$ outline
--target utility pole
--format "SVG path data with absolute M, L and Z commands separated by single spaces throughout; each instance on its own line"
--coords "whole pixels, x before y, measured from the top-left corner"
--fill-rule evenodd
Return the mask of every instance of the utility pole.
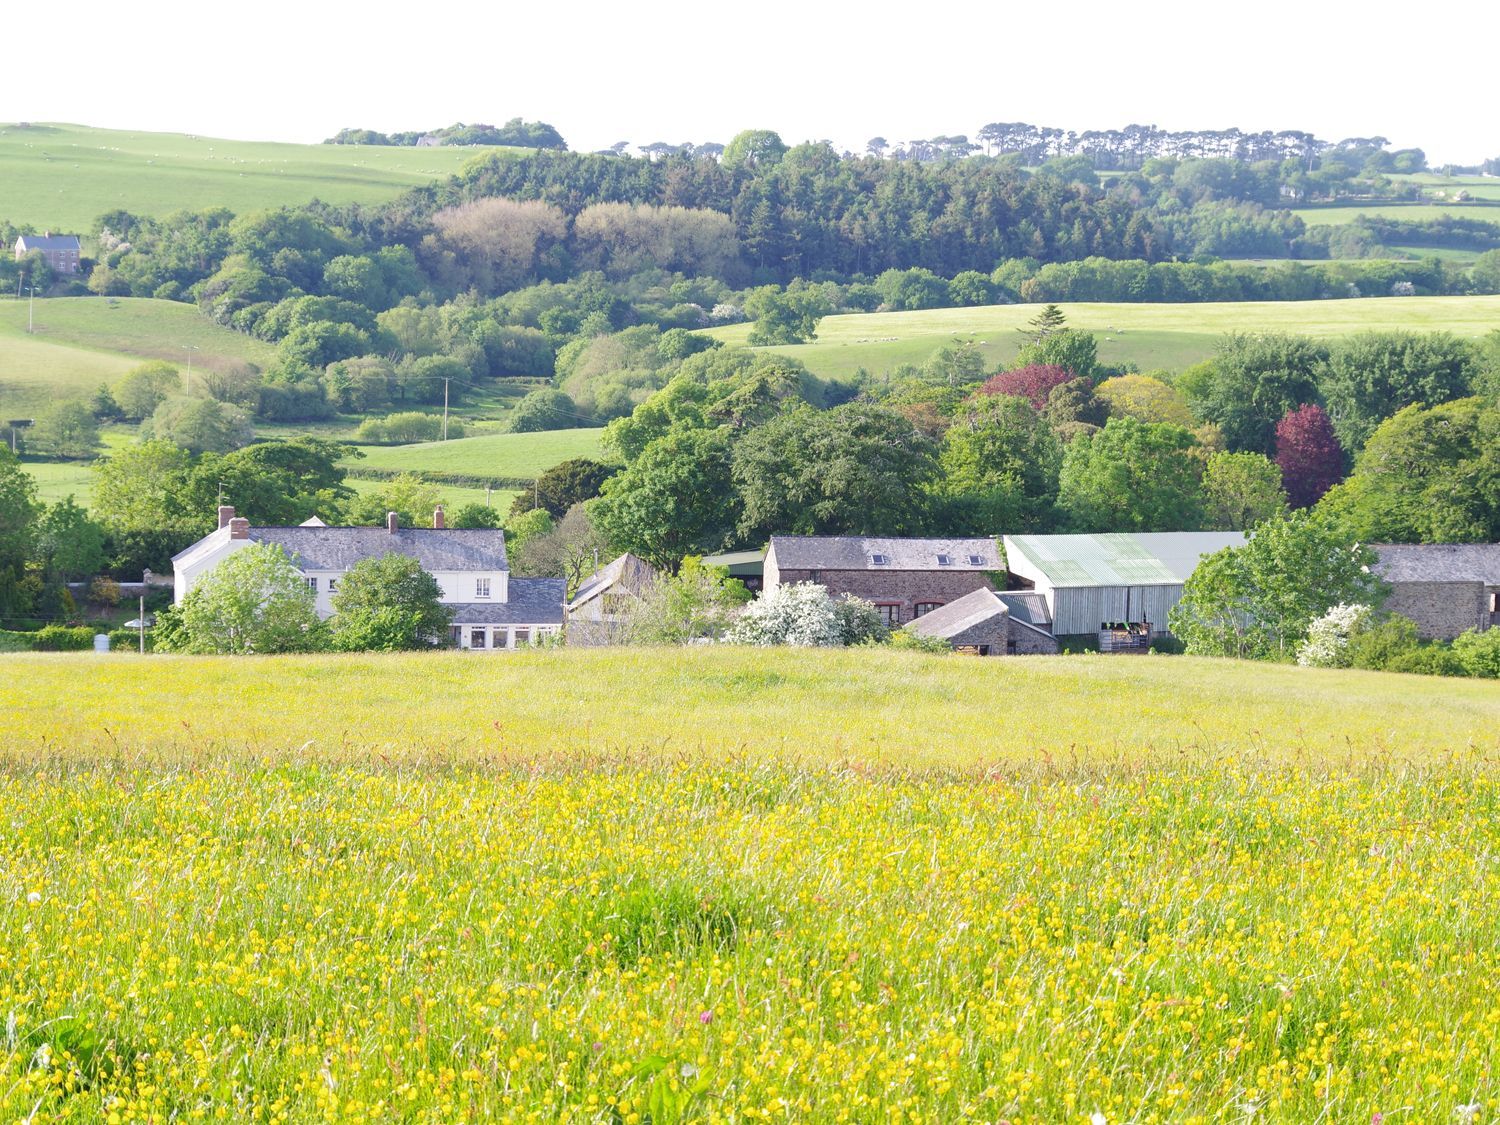
M 34 302 L 36 286 L 29 287 L 28 314 L 28 334 L 34 334 Z
M 138 608 L 138 639 L 139 653 L 145 655 L 144 633 L 145 629 L 145 605 L 147 585 L 151 576 L 151 572 L 148 568 L 143 571 L 143 576 Z
M 448 435 L 449 390 L 449 378 L 444 376 L 444 405 L 442 435 L 442 440 L 446 442 Z
M 188 352 L 187 361 L 187 369 L 184 389 L 187 393 L 191 393 L 192 353 L 197 350 L 201 350 L 197 346 L 191 345 L 182 345 L 181 347 Z

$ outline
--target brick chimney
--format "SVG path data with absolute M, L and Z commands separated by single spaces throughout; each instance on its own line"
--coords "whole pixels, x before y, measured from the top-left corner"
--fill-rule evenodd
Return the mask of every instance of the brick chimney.
M 229 519 L 227 526 L 228 526 L 231 539 L 248 539 L 249 526 L 249 522 L 247 518 L 239 517 Z
M 443 507 L 440 505 L 435 508 L 433 519 L 433 528 L 441 530 L 445 528 L 445 515 Z
M 386 523 L 388 532 L 394 534 L 398 531 L 399 525 L 399 520 L 398 513 L 388 510 Z
M 228 525 L 230 521 L 234 519 L 235 515 L 235 510 L 233 506 L 229 505 L 220 505 L 218 508 L 218 528 L 222 529 Z

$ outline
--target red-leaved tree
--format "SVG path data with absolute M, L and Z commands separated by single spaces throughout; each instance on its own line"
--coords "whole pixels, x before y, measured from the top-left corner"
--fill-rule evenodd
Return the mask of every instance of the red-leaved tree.
M 1059 365 L 1031 364 L 1017 369 L 1000 373 L 987 380 L 979 389 L 980 393 L 991 395 L 1008 395 L 1027 398 L 1035 409 L 1040 410 L 1046 405 L 1049 392 L 1054 388 L 1075 378 L 1074 373 Z
M 1335 435 L 1330 419 L 1322 407 L 1314 404 L 1305 404 L 1287 413 L 1276 426 L 1275 461 L 1281 469 L 1284 487 L 1293 508 L 1304 508 L 1316 503 L 1344 474 L 1344 453 Z

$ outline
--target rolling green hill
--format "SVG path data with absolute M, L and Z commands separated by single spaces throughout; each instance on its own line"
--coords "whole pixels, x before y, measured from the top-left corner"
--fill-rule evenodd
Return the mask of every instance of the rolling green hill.
M 1367 329 L 1447 330 L 1470 337 L 1500 328 L 1500 296 L 1424 297 L 1296 302 L 1259 302 L 1182 304 L 1064 303 L 1068 325 L 1096 333 L 1103 363 L 1134 363 L 1142 369 L 1181 368 L 1208 357 L 1218 336 L 1232 331 L 1282 331 L 1329 338 Z M 862 367 L 877 375 L 903 363 L 921 364 L 945 343 L 975 341 L 991 366 L 1009 361 L 1023 341 L 1017 330 L 1037 313 L 1039 306 L 1020 304 L 833 316 L 822 320 L 815 343 L 771 349 L 799 358 L 816 376 L 847 381 Z M 751 325 L 741 324 L 709 330 L 707 334 L 731 344 L 744 344 Z
M 581 428 L 530 433 L 488 435 L 438 442 L 430 442 L 399 446 L 360 446 L 365 457 L 349 465 L 354 471 L 425 472 L 488 478 L 531 479 L 562 461 L 580 457 L 600 457 L 602 429 Z
M 102 382 L 112 382 L 132 367 L 147 360 L 164 359 L 186 367 L 190 353 L 194 367 L 217 369 L 240 363 L 267 364 L 274 355 L 274 346 L 214 324 L 193 305 L 146 298 L 39 298 L 32 313 L 34 331 L 28 334 L 28 301 L 0 299 L 0 415 L 15 416 L 32 412 L 53 398 L 87 396 Z
M 1309 226 L 1349 224 L 1362 216 L 1418 221 L 1447 217 L 1472 219 L 1500 225 L 1500 201 L 1488 200 L 1477 200 L 1472 202 L 1380 203 L 1304 207 L 1292 209 L 1292 213 L 1300 217 Z
M 238 213 L 307 202 L 314 198 L 334 203 L 378 203 L 410 188 L 452 175 L 477 155 L 521 150 L 474 146 L 420 148 L 248 142 L 179 134 L 108 130 L 70 124 L 0 125 L 0 220 L 82 233 L 104 212 L 118 209 L 159 217 L 184 209 L 226 207 Z

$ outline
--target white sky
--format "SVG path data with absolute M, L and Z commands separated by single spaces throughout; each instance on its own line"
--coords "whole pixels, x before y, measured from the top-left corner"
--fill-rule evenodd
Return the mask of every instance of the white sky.
M 857 151 L 874 134 L 893 140 L 976 132 L 986 121 L 1022 121 L 1079 130 L 1139 123 L 1171 128 L 1307 129 L 1326 139 L 1383 134 L 1398 147 L 1421 145 L 1434 162 L 1474 163 L 1500 154 L 1499 1 L 1454 5 L 1394 3 L 1389 0 L 1260 0 L 1252 6 L 1219 0 L 914 2 L 820 3 L 816 0 L 597 2 L 275 0 L 236 4 L 151 0 L 64 0 L 50 5 L 17 1 L 4 16 L 10 50 L 0 75 L 0 120 L 53 121 L 253 139 L 315 142 L 348 125 L 391 131 L 522 117 L 552 122 L 575 150 L 620 142 L 728 141 L 741 127 L 776 128 L 789 143 L 822 138 Z M 61 54 L 37 45 L 62 40 Z

